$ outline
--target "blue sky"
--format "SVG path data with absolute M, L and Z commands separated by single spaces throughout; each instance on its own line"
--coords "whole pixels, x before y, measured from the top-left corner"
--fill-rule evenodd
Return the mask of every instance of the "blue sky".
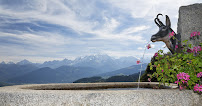
M 79 56 L 82 56 L 94 54 L 106 54 L 114 57 L 131 56 L 141 58 L 143 54 L 145 46 L 150 40 L 150 37 L 158 31 L 158 27 L 154 23 L 154 19 L 158 13 L 164 14 L 164 17 L 161 17 L 162 22 L 166 22 L 165 21 L 165 14 L 169 16 L 171 20 L 172 27 L 175 31 L 177 30 L 178 10 L 180 6 L 196 3 L 202 3 L 202 0 L 0 0 L 0 61 L 10 62 L 9 61 L 17 62 L 24 59 L 27 59 L 33 62 L 42 62 L 52 60 L 60 60 L 66 58 L 73 59 Z M 159 49 L 163 49 L 168 52 L 167 48 L 163 48 L 165 43 L 157 42 L 155 43 L 151 43 L 155 49 L 150 49 L 146 51 L 145 57 L 151 57 Z

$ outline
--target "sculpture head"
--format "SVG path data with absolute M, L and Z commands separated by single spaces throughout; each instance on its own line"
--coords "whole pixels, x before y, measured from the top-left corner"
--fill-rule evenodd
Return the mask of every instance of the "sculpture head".
M 176 50 L 175 46 L 179 44 L 180 44 L 180 35 L 177 35 L 171 28 L 171 23 L 169 18 L 166 14 L 166 25 L 163 24 L 158 17 L 160 15 L 164 16 L 162 14 L 158 14 L 154 20 L 154 21 L 159 28 L 159 30 L 156 34 L 152 35 L 151 40 L 153 42 L 159 41 L 163 41 L 166 44 L 167 48 L 172 52 L 170 53 L 175 53 L 176 51 Z M 173 36 L 177 39 L 174 39 L 169 36 L 172 32 Z
M 169 32 L 170 34 L 173 30 L 169 27 L 171 27 L 171 23 L 169 18 L 166 14 L 166 25 L 163 24 L 158 17 L 159 15 L 163 15 L 162 14 L 158 14 L 156 18 L 155 17 L 154 21 L 159 28 L 159 30 L 156 34 L 152 35 L 151 40 L 152 42 L 161 41 L 165 42 L 169 40 Z

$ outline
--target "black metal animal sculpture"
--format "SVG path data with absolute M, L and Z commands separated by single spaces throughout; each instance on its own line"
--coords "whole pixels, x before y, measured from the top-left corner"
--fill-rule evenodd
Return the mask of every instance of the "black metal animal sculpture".
M 154 21 L 159 28 L 159 30 L 156 34 L 152 35 L 151 40 L 153 42 L 159 41 L 163 41 L 166 45 L 169 50 L 170 50 L 172 54 L 181 52 L 181 38 L 180 34 L 176 34 L 172 29 L 171 27 L 171 23 L 169 18 L 166 14 L 166 25 L 163 24 L 158 17 L 160 15 L 164 16 L 162 14 L 158 14 L 154 20 Z M 173 36 L 175 37 L 172 37 Z

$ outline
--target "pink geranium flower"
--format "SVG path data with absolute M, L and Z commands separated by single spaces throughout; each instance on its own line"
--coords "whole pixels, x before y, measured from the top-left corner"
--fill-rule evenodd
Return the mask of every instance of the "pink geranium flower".
M 193 52 L 192 49 L 187 49 L 188 54 L 189 53 L 192 53 Z
M 151 47 L 151 45 L 149 43 L 147 46 L 147 49 L 150 49 Z
M 192 32 L 190 36 L 191 38 L 198 35 L 199 36 L 200 36 L 200 32 Z
M 202 72 L 201 72 L 197 74 L 198 79 L 199 78 L 202 77 Z
M 139 64 L 140 62 L 140 60 L 137 60 L 136 63 Z
M 197 46 L 198 51 L 201 51 L 201 49 L 202 51 L 201 46 Z
M 201 51 L 201 46 L 197 46 L 193 48 L 193 52 L 198 53 L 196 52 Z
M 181 81 L 175 81 L 176 85 L 177 84 Z
M 155 52 L 154 57 L 157 57 L 158 55 L 158 53 L 156 53 Z
M 151 82 L 151 78 L 148 78 L 148 81 Z
M 174 37 L 174 34 L 176 33 L 173 32 L 169 33 L 169 37 L 170 39 L 173 35 Z
M 192 32 L 190 36 L 191 37 L 193 37 L 197 35 L 197 32 Z
M 181 80 L 183 83 L 184 84 L 188 82 L 186 81 L 191 80 L 189 78 L 191 77 L 187 74 L 189 73 L 179 72 L 181 73 L 177 74 L 177 78 L 178 80 L 174 82 L 176 83 L 178 84 Z
M 178 47 L 178 45 L 175 45 L 175 49 L 179 48 Z
M 194 91 L 197 91 L 202 92 L 202 85 L 199 86 L 199 84 L 196 84 L 194 87 Z

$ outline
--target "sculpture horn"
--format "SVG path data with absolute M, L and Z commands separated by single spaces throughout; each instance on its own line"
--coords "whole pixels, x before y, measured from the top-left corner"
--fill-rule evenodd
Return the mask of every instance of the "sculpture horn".
M 154 20 L 158 27 L 165 26 L 159 19 L 158 16 L 160 15 L 164 16 L 163 15 L 159 13 Z

